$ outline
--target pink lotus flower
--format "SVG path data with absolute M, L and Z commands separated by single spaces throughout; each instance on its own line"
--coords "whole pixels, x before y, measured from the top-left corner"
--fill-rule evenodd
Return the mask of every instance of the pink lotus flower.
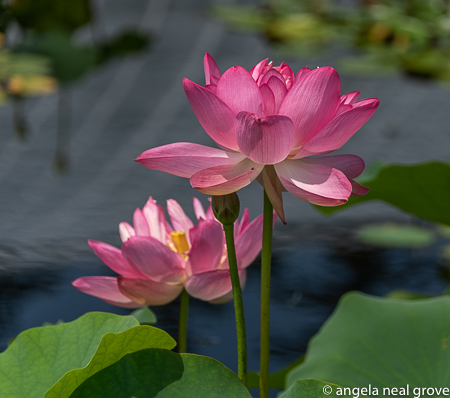
M 334 206 L 344 204 L 351 195 L 363 195 L 369 190 L 353 181 L 364 169 L 364 161 L 356 155 L 340 155 L 324 157 L 310 157 L 330 153 L 340 148 L 374 113 L 379 103 L 378 99 L 371 98 L 358 101 L 359 91 L 340 96 L 340 77 L 332 67 L 324 67 L 312 70 L 307 67 L 300 70 L 295 76 L 290 67 L 284 63 L 276 67 L 264 60 L 253 67 L 250 72 L 239 66 L 231 67 L 222 75 L 212 57 L 206 54 L 204 60 L 206 86 L 202 87 L 187 79 L 183 81 L 184 90 L 201 125 L 222 150 L 185 142 L 166 145 L 149 150 L 140 155 L 135 161 L 151 169 L 161 170 L 175 175 L 189 178 L 193 187 L 206 194 L 221 195 L 237 191 L 257 179 L 263 185 L 279 217 L 285 222 L 281 191 L 286 190 L 304 201 L 323 206 Z
M 183 286 L 191 296 L 210 302 L 220 303 L 232 300 L 232 291 L 224 233 L 222 226 L 214 217 L 211 207 L 206 212 L 198 199 L 194 198 L 194 210 L 199 224 L 195 226 L 177 202 L 171 198 L 167 202 L 167 209 L 172 225 L 166 221 L 163 208 L 150 197 L 142 210 L 136 209 L 133 216 L 134 227 L 126 222 L 120 223 L 119 230 L 123 244 L 121 250 L 102 242 L 89 240 L 89 245 L 98 257 L 109 267 L 121 276 L 116 277 L 96 276 L 79 278 L 73 282 L 73 286 L 85 293 L 95 296 L 111 304 L 128 308 L 135 308 L 151 305 L 164 305 L 174 300 L 181 293 Z M 236 254 L 242 287 L 246 280 L 246 269 L 254 260 L 260 251 L 262 244 L 262 215 L 250 222 L 248 209 L 245 209 L 241 221 L 235 223 Z

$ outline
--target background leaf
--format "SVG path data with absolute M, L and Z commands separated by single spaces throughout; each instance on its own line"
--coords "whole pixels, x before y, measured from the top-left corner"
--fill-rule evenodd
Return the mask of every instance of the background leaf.
M 127 355 L 119 361 L 95 374 L 74 391 L 70 398 L 117 398 L 146 397 L 171 398 L 175 397 L 186 398 L 197 398 L 201 397 L 216 398 L 232 397 L 237 398 L 251 398 L 250 394 L 235 374 L 214 359 L 190 354 L 178 354 L 167 350 L 157 349 L 146 349 Z
M 0 398 L 42 398 L 47 390 L 54 384 L 67 372 L 73 369 L 86 366 L 96 351 L 103 336 L 107 333 L 118 333 L 139 325 L 137 320 L 130 316 L 120 316 L 104 313 L 89 313 L 72 322 L 57 325 L 35 328 L 22 332 L 6 350 L 0 354 Z
M 334 384 L 322 381 L 311 379 L 307 379 L 305 380 L 299 380 L 295 381 L 289 389 L 279 396 L 279 398 L 323 398 L 327 396 L 330 397 L 343 396 L 341 395 L 337 395 L 336 393 L 340 387 Z M 331 394 L 325 394 L 324 391 L 331 391 Z
M 380 388 L 405 387 L 408 383 L 411 390 L 416 387 L 447 387 L 450 376 L 450 350 L 449 346 L 450 326 L 450 297 L 408 301 L 377 298 L 357 293 L 349 293 L 343 297 L 337 309 L 320 331 L 311 341 L 307 351 L 305 362 L 288 374 L 287 385 L 293 385 L 296 379 L 312 378 L 329 381 L 345 387 L 365 387 L 370 386 Z
M 450 165 L 445 163 L 437 162 L 415 165 L 392 165 L 384 167 L 374 179 L 362 183 L 371 189 L 367 195 L 351 197 L 346 205 L 334 207 L 323 207 L 317 206 L 317 209 L 326 214 L 341 210 L 355 204 L 375 200 L 382 200 L 418 217 L 434 222 L 450 225 L 450 212 L 449 208 L 450 198 Z

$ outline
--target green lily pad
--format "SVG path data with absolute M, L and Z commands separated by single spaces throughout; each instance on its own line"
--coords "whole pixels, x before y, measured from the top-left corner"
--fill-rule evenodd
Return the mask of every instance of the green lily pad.
M 326 214 L 341 210 L 355 204 L 375 200 L 381 200 L 418 217 L 434 222 L 450 225 L 449 197 L 450 175 L 450 165 L 445 163 L 436 162 L 415 165 L 392 165 L 382 168 L 376 177 L 369 181 L 362 183 L 370 189 L 369 193 L 363 196 L 351 197 L 345 206 L 325 207 L 317 206 L 317 209 Z
M 86 366 L 96 351 L 105 333 L 119 333 L 125 330 L 138 326 L 137 320 L 130 316 L 120 316 L 103 313 L 89 313 L 72 322 L 57 325 L 34 328 L 22 332 L 4 352 L 0 354 L 0 398 L 42 398 L 47 390 L 61 378 L 64 374 L 73 369 Z
M 237 398 L 251 398 L 250 394 L 235 374 L 217 361 L 206 357 L 189 354 L 178 354 L 164 349 L 148 349 L 131 353 L 112 365 L 100 371 L 88 379 L 75 390 L 70 398 L 112 398 L 148 397 L 169 398 L 177 397 L 182 398 L 197 398 L 201 397 L 214 398 L 232 397 Z
M 117 334 L 107 333 L 102 339 L 95 354 L 92 358 L 87 366 L 81 369 L 75 369 L 68 372 L 46 393 L 45 398 L 68 398 L 78 386 L 98 372 L 115 363 L 128 354 L 141 350 L 151 348 L 160 348 L 169 350 L 175 347 L 176 343 L 167 333 L 159 329 L 149 326 L 137 326 Z
M 370 245 L 387 248 L 423 248 L 432 244 L 434 240 L 434 236 L 433 232 L 425 228 L 413 225 L 404 225 L 393 223 L 383 223 L 381 224 L 374 224 L 361 227 L 358 232 L 358 238 L 364 243 Z
M 311 378 L 328 381 L 344 387 L 366 387 L 371 386 L 379 389 L 379 395 L 383 395 L 383 388 L 405 388 L 408 384 L 411 397 L 415 388 L 436 388 L 447 387 L 450 376 L 450 350 L 449 346 L 450 328 L 450 298 L 446 297 L 408 301 L 377 298 L 358 293 L 349 293 L 343 297 L 337 309 L 317 335 L 312 339 L 307 351 L 305 362 L 289 373 L 287 377 L 287 386 L 293 385 L 297 379 Z
M 334 384 L 318 380 L 310 379 L 306 379 L 304 380 L 299 380 L 295 381 L 289 389 L 279 396 L 279 398 L 325 398 L 326 396 L 331 397 L 343 396 L 344 394 L 342 387 Z M 345 394 L 348 395 L 353 396 L 353 394 Z

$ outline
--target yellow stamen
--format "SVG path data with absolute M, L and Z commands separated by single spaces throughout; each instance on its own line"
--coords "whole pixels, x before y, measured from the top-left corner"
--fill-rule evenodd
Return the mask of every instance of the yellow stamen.
M 184 253 L 189 251 L 189 246 L 184 231 L 175 231 L 170 233 L 172 240 L 173 244 L 175 247 L 176 251 L 180 254 L 184 255 Z

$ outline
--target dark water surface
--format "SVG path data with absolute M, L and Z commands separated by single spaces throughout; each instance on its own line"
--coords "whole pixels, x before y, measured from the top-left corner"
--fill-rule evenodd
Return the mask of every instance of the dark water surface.
M 438 261 L 439 246 L 418 250 L 394 249 L 376 249 L 358 244 L 347 230 L 342 229 L 331 233 L 321 234 L 293 230 L 289 237 L 275 238 L 272 271 L 271 344 L 271 370 L 276 371 L 303 354 L 309 340 L 318 330 L 334 309 L 340 297 L 348 291 L 357 290 L 375 295 L 384 295 L 395 289 L 406 289 L 420 293 L 440 295 L 449 285 L 442 275 L 443 270 Z M 93 275 L 112 275 L 111 271 L 95 257 L 85 257 L 75 260 L 50 263 L 23 264 L 13 271 L 0 273 L 0 351 L 6 349 L 8 340 L 24 329 L 40 326 L 45 322 L 70 321 L 89 311 L 104 311 L 127 315 L 129 310 L 114 307 L 74 289 L 69 283 L 80 276 Z M 234 311 L 232 303 L 215 306 L 192 298 L 189 316 L 188 351 L 215 358 L 233 370 L 237 371 L 236 336 L 234 324 Z M 244 291 L 250 370 L 257 370 L 259 362 L 259 299 L 260 265 L 258 259 L 249 269 L 247 285 Z M 158 317 L 157 327 L 164 329 L 176 339 L 178 316 L 178 300 L 170 305 L 152 308 Z

